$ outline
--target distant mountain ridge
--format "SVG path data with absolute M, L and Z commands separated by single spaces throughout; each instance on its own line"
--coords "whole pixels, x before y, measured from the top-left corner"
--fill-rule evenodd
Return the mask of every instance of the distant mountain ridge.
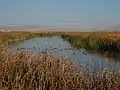
M 68 28 L 70 27 L 66 28 L 52 28 L 48 26 L 38 25 L 24 25 L 26 26 L 22 26 L 16 27 L 18 26 L 14 27 L 0 27 L 0 30 L 62 30 L 75 31 L 94 31 L 103 30 L 107 31 L 112 30 L 120 30 L 120 25 L 110 26 L 112 27 L 98 28 L 85 28 L 87 29 L 83 28 L 85 29 L 79 28 L 81 29 Z
M 45 29 L 49 27 L 45 27 L 40 25 L 24 25 L 26 26 L 14 27 L 0 27 L 0 30 L 27 30 L 40 29 Z

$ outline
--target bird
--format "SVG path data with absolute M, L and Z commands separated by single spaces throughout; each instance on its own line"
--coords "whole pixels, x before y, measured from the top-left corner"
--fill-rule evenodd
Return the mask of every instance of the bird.
M 75 54 L 75 52 L 72 53 Z
M 33 48 L 36 52 L 37 50 L 35 46 L 34 45 Z
M 82 53 L 85 55 L 87 55 L 87 53 L 85 52 Z
M 20 51 L 22 51 L 22 49 L 25 50 L 23 49 L 25 48 L 20 48 Z
M 67 48 L 63 49 L 68 52 Z
M 15 49 L 18 51 L 19 51 L 19 48 Z

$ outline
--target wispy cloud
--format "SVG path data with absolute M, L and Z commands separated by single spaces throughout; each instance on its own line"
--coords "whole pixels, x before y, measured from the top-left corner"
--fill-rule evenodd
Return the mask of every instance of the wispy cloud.
M 70 24 L 82 24 L 86 22 L 84 21 L 64 21 L 61 23 Z

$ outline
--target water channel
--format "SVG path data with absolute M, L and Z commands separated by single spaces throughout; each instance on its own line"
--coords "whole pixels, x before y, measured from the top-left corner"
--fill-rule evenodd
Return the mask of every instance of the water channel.
M 114 60 L 111 58 L 104 57 L 96 53 L 88 53 L 84 51 L 86 50 L 82 49 L 78 50 L 78 49 L 72 47 L 69 43 L 70 42 L 68 42 L 64 40 L 60 37 L 55 36 L 53 37 L 38 37 L 28 40 L 24 41 L 17 45 L 13 45 L 11 48 L 12 50 L 16 50 L 19 51 L 23 49 L 27 49 L 30 53 L 39 53 L 45 51 L 45 50 L 54 54 L 62 58 L 68 59 L 75 60 L 81 65 L 82 64 L 84 65 L 89 63 L 90 66 L 92 63 L 94 71 L 107 67 L 107 68 L 116 72 L 120 72 L 120 62 L 118 60 Z

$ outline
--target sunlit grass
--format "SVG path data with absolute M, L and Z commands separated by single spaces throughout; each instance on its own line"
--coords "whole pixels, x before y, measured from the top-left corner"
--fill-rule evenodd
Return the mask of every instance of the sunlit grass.
M 62 35 L 61 37 L 66 40 L 74 47 L 80 49 L 78 48 L 83 48 L 87 50 L 88 51 L 93 51 L 101 53 L 104 55 L 104 54 L 108 54 L 108 56 L 117 57 L 119 57 L 120 49 L 120 40 L 119 35 L 113 34 L 115 33 L 103 35 L 100 36 L 99 33 L 95 34 L 96 33 L 92 33 L 90 34 L 86 36 L 79 35 L 81 36 L 72 35 L 66 34 L 68 35 Z
M 0 71 L 1 69 L 0 76 L 0 89 L 3 90 L 10 90 L 8 89 L 17 90 L 32 90 L 36 89 L 41 90 L 78 90 L 85 89 L 83 90 L 91 89 L 89 90 L 98 89 L 96 90 L 105 88 L 108 90 L 115 90 L 119 89 L 120 85 L 120 77 L 115 74 L 112 72 L 106 72 L 101 71 L 94 73 L 92 73 L 92 68 L 93 67 L 89 68 L 89 72 L 84 72 L 84 71 L 83 67 L 79 68 L 77 68 L 75 62 L 70 60 L 62 60 L 58 58 L 54 58 L 51 54 L 30 54 L 26 51 L 18 52 L 13 52 L 9 51 L 5 48 L 1 47 L 0 50 Z
M 47 36 L 48 37 L 55 36 L 59 36 L 63 33 L 59 32 L 50 32 L 52 33 L 46 32 L 42 32 L 38 33 L 26 31 L 13 31 L 9 32 L 0 32 L 0 44 L 4 44 L 2 43 L 10 45 L 11 44 L 15 43 L 16 44 L 21 42 L 22 41 L 31 39 L 37 37 L 43 37 Z

